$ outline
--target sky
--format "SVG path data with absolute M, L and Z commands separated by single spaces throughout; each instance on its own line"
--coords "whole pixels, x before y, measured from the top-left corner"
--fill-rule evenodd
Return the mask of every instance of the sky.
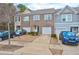
M 21 3 L 30 9 L 33 10 L 46 9 L 53 8 L 58 9 L 63 8 L 67 5 L 69 5 L 71 7 L 75 7 L 79 6 L 79 3 Z M 14 4 L 17 5 L 19 4 Z
M 76 7 L 79 6 L 79 3 L 24 3 L 24 5 L 26 5 L 29 9 L 34 10 L 42 9 L 55 8 L 56 9 L 66 7 L 64 6 L 68 5 L 72 7 Z

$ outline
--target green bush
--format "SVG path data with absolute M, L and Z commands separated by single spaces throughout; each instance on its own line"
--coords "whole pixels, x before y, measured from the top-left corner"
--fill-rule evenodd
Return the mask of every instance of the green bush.
M 29 35 L 33 35 L 34 36 L 38 35 L 38 32 L 28 32 Z
M 57 38 L 57 35 L 55 34 L 51 34 L 51 37 L 56 38 Z

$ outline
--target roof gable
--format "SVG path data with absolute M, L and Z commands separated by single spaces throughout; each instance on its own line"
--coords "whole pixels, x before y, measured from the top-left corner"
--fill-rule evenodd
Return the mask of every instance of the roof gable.
M 56 13 L 59 14 L 68 13 L 72 13 L 76 14 L 77 13 L 76 10 L 75 10 L 69 6 L 67 6 L 63 9 L 62 9 L 58 12 Z

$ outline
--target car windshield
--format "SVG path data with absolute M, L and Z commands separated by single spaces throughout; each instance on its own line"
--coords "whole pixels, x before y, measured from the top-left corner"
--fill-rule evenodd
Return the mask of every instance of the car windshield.
M 68 36 L 76 36 L 76 34 L 71 32 L 70 33 L 69 31 Z
M 65 32 L 62 34 L 66 37 L 75 37 L 77 35 L 75 33 L 71 32 Z
M 18 30 L 15 32 L 22 32 L 22 30 Z

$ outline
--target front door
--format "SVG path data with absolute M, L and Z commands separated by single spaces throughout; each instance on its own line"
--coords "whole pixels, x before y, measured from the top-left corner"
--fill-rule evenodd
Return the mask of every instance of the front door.
M 70 31 L 73 32 L 78 33 L 78 27 L 71 27 Z
M 20 26 L 17 26 L 16 30 L 20 30 Z
M 35 24 L 34 28 L 34 32 L 38 32 L 39 34 L 39 26 L 36 26 Z

